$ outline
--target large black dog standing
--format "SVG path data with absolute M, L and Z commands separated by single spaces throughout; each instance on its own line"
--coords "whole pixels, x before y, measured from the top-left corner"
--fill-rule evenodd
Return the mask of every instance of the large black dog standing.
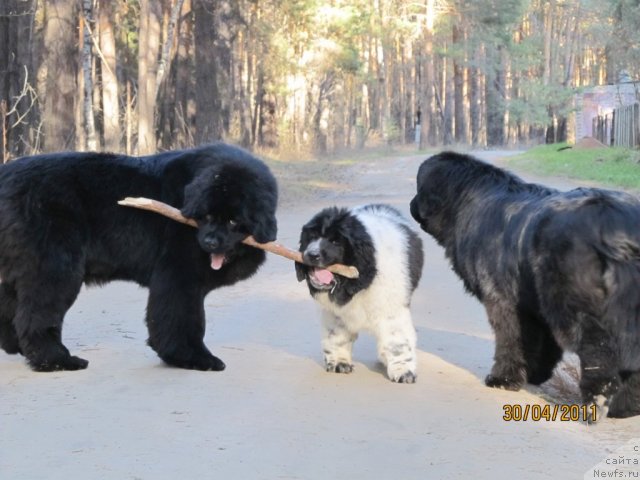
M 274 241 L 277 231 L 275 213 L 277 201 L 276 181 L 265 164 L 241 149 L 223 143 L 189 150 L 169 152 L 139 158 L 99 153 L 64 153 L 26 157 L 0 167 L 0 323 L 0 344 L 7 353 L 23 353 L 33 369 L 41 371 L 83 369 L 88 361 L 71 355 L 61 340 L 63 317 L 75 300 L 83 283 L 100 284 L 113 280 L 131 280 L 149 288 L 146 322 L 149 330 L 149 344 L 166 363 L 183 368 L 203 370 L 223 370 L 224 363 L 209 352 L 203 341 L 205 330 L 204 297 L 213 289 L 245 279 L 254 274 L 265 259 L 264 251 L 240 244 L 244 237 L 251 234 L 260 242 Z M 127 196 L 155 198 L 180 208 L 183 215 L 197 220 L 198 230 L 153 213 L 118 206 L 116 202 Z
M 517 390 L 526 382 L 540 384 L 550 377 L 564 350 L 576 352 L 581 362 L 581 391 L 584 403 L 597 406 L 615 418 L 640 414 L 640 202 L 628 194 L 597 189 L 580 189 L 564 192 L 524 182 L 514 175 L 468 156 L 446 152 L 427 159 L 420 167 L 417 178 L 418 193 L 411 203 L 411 215 L 443 246 L 455 272 L 461 277 L 467 289 L 483 303 L 496 336 L 495 363 L 485 381 L 488 386 Z

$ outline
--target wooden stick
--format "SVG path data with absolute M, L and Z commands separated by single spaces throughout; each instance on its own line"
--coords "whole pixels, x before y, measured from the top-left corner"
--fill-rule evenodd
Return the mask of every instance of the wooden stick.
M 119 205 L 142 209 L 158 213 L 175 221 L 195 227 L 197 227 L 197 222 L 192 219 L 184 217 L 178 209 L 162 202 L 155 200 L 142 197 L 128 197 L 117 202 Z M 290 249 L 276 242 L 258 243 L 251 235 L 242 240 L 244 244 L 281 256 L 299 263 L 304 264 L 301 253 Z M 334 264 L 325 268 L 328 270 L 342 276 L 353 279 L 359 277 L 359 273 L 356 267 L 339 264 Z

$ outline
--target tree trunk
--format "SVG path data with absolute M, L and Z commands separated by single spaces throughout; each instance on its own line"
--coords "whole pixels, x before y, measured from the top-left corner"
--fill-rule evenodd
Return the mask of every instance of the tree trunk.
M 240 145 L 248 149 L 251 145 L 251 107 L 249 97 L 249 75 L 247 71 L 245 74 L 246 57 L 248 56 L 246 40 L 241 41 L 241 53 L 235 63 L 236 74 L 235 74 L 237 90 L 236 102 L 236 109 L 239 119 L 239 130 Z
M 433 61 L 433 30 L 435 18 L 435 0 L 426 0 L 426 24 L 423 36 L 423 51 L 420 64 L 421 76 L 420 80 L 421 88 L 419 106 L 421 122 L 421 132 L 419 146 L 420 149 L 424 149 L 435 143 L 435 139 L 432 116 L 434 111 L 433 104 L 435 79 Z
M 170 55 L 174 42 L 177 23 L 184 4 L 184 0 L 176 0 L 176 1 L 171 10 L 167 31 L 167 36 L 164 42 L 158 68 L 156 83 L 156 90 L 159 90 L 160 86 L 164 80 L 170 65 Z
M 221 105 L 217 82 L 218 76 L 218 65 L 215 46 L 217 39 L 216 23 L 215 18 L 216 0 L 193 0 L 194 24 L 195 70 L 196 81 L 195 92 L 196 99 L 195 132 L 195 139 L 196 145 L 222 139 L 222 124 L 220 115 Z
M 479 146 L 481 142 L 481 97 L 482 87 L 481 85 L 483 76 L 478 66 L 482 60 L 482 51 L 481 47 L 477 47 L 474 51 L 474 66 L 470 68 L 469 77 L 469 91 L 470 99 L 469 112 L 470 122 L 471 146 Z
M 275 95 L 263 90 L 263 94 L 261 98 L 258 138 L 259 145 L 265 147 L 273 149 L 278 148 L 278 136 L 276 116 L 277 107 Z
M 37 124 L 36 96 L 32 86 L 35 80 L 31 58 L 32 38 L 32 32 L 36 6 L 36 1 L 4 0 L 0 4 L 0 102 L 4 102 L 4 115 L 0 115 L 0 133 L 2 140 L 0 147 L 0 163 L 4 163 L 10 159 L 31 152 L 35 145 L 31 144 L 30 134 L 30 126 Z
M 453 83 L 455 91 L 454 96 L 454 111 L 455 133 L 455 141 L 458 143 L 468 143 L 467 134 L 466 121 L 464 109 L 464 68 L 462 62 L 459 58 L 454 58 L 453 63 Z M 453 26 L 453 42 L 454 46 L 464 41 L 464 37 L 463 33 L 455 23 Z
M 153 152 L 156 147 L 156 141 L 154 127 L 154 119 L 156 95 L 156 74 L 161 32 L 161 2 L 154 0 L 140 0 L 139 48 L 138 61 L 138 87 L 137 102 L 138 124 L 138 154 L 145 154 Z
M 453 143 L 454 99 L 454 87 L 453 60 L 448 56 L 443 58 L 442 64 L 444 69 L 443 76 L 444 84 L 442 90 L 444 94 L 443 129 L 443 136 L 444 144 L 447 145 Z
M 332 74 L 326 74 L 318 86 L 317 99 L 314 106 L 314 112 L 312 121 L 313 143 L 314 152 L 319 155 L 326 154 L 328 150 L 328 124 L 327 115 L 328 117 L 327 107 L 329 91 L 333 88 L 334 78 Z
M 116 50 L 114 30 L 114 21 L 113 2 L 109 0 L 101 0 L 99 8 L 99 42 L 101 53 L 102 103 L 104 138 L 104 150 L 115 152 L 119 151 L 121 147 L 120 114 L 118 87 L 118 82 L 116 74 Z
M 556 23 L 554 19 L 555 13 L 555 1 L 551 0 L 546 5 L 544 15 L 545 19 L 544 24 L 544 47 L 543 54 L 544 58 L 543 79 L 543 85 L 548 86 L 551 84 L 552 76 L 553 60 L 552 62 L 553 50 L 552 42 L 553 38 L 553 30 Z M 549 118 L 549 122 L 546 128 L 545 137 L 545 142 L 548 144 L 555 143 L 556 134 L 555 127 L 555 106 L 550 104 L 547 107 Z
M 77 89 L 76 76 L 78 60 L 76 0 L 52 0 L 47 2 L 44 20 L 44 61 L 46 68 L 45 91 L 39 96 L 44 99 L 44 113 L 43 117 L 44 131 L 43 151 L 48 152 L 59 150 L 69 150 L 74 148 L 76 132 L 75 113 Z
M 86 142 L 85 148 L 91 151 L 97 151 L 97 140 L 93 104 L 93 62 L 92 33 L 94 25 L 92 20 L 93 16 L 93 9 L 92 0 L 83 0 L 83 23 L 82 68 L 84 81 L 83 90 L 83 120 Z
M 490 70 L 486 80 L 485 89 L 487 124 L 487 144 L 493 146 L 500 146 L 504 144 L 504 127 L 505 111 L 503 94 L 506 82 L 504 69 L 503 54 L 503 47 L 498 45 L 493 61 L 496 66 Z

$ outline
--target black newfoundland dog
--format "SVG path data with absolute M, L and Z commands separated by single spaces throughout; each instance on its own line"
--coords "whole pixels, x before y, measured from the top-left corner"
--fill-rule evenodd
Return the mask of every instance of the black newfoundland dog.
M 187 369 L 222 370 L 225 364 L 209 352 L 203 341 L 205 330 L 204 297 L 213 289 L 245 279 L 254 274 L 265 259 L 264 252 L 240 243 L 248 235 L 253 235 L 259 243 L 275 240 L 277 231 L 275 213 L 277 201 L 276 181 L 265 164 L 241 149 L 223 144 L 138 157 L 99 153 L 61 153 L 21 158 L 0 168 L 0 344 L 7 353 L 22 353 L 35 371 L 84 369 L 89 362 L 70 354 L 60 339 L 64 315 L 74 302 L 83 283 L 100 284 L 113 280 L 131 280 L 149 288 L 146 322 L 149 330 L 149 344 L 167 364 Z M 198 230 L 154 213 L 118 206 L 116 202 L 126 196 L 154 198 L 180 208 L 183 215 L 198 221 Z
M 427 159 L 420 167 L 417 178 L 417 194 L 411 203 L 411 215 L 444 247 L 453 269 L 463 281 L 466 288 L 484 304 L 496 338 L 494 366 L 485 381 L 488 386 L 517 390 L 526 382 L 539 384 L 549 379 L 564 350 L 576 352 L 581 362 L 581 390 L 583 401 L 614 417 L 625 417 L 640 414 L 640 201 L 625 193 L 588 188 L 563 192 L 523 181 L 510 173 L 465 155 L 446 152 Z

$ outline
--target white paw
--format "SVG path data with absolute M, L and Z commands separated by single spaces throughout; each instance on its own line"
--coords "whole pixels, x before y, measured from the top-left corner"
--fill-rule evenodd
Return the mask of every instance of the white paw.
M 353 369 L 353 365 L 349 363 L 343 362 L 338 362 L 337 364 L 331 363 L 326 363 L 325 368 L 327 372 L 344 373 L 352 373 Z
M 410 371 L 404 371 L 406 372 L 393 374 L 389 373 L 389 376 L 392 381 L 398 383 L 415 383 L 417 380 L 417 376 L 414 372 Z

